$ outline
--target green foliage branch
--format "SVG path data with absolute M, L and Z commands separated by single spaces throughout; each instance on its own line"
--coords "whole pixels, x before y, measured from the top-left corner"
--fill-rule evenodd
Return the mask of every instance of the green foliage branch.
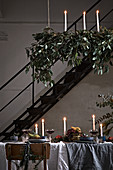
M 113 128 L 113 112 L 111 113 L 107 113 L 104 115 L 100 117 L 99 118 L 96 122 L 96 123 L 100 124 L 99 123 L 103 122 L 104 135 L 108 136 L 110 132 Z M 107 94 L 107 95 L 102 94 L 99 94 L 98 97 L 102 99 L 101 100 L 100 102 L 96 102 L 97 107 L 103 108 L 101 107 L 107 107 L 107 106 L 111 108 L 112 110 L 113 108 L 113 95 L 109 94 L 111 95 Z
M 52 78 L 53 73 L 52 71 L 52 67 L 59 58 L 62 63 L 67 62 L 67 65 L 76 67 L 76 66 L 80 65 L 83 57 L 88 57 L 93 63 L 93 67 L 95 71 L 102 75 L 104 73 L 109 71 L 109 64 L 113 65 L 112 61 L 113 55 L 113 30 L 109 30 L 106 28 L 102 28 L 101 27 L 100 32 L 92 31 L 87 31 L 81 30 L 74 32 L 70 31 L 61 33 L 57 32 L 54 32 L 54 30 L 50 28 L 45 28 L 42 33 L 39 33 L 33 34 L 34 41 L 31 45 L 31 46 L 26 48 L 27 57 L 30 59 L 30 66 L 26 68 L 26 72 L 28 72 L 30 68 L 34 67 L 35 71 L 34 70 L 34 75 L 32 75 L 37 82 L 43 82 L 47 87 L 48 83 L 51 87 L 52 86 L 54 82 Z

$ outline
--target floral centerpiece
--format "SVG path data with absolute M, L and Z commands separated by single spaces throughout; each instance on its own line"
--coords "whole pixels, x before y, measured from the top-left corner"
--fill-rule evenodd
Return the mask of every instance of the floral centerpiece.
M 58 142 L 62 141 L 67 142 L 73 142 L 81 139 L 79 138 L 84 136 L 84 133 L 82 132 L 80 127 L 74 127 L 72 126 L 71 128 L 67 130 L 67 132 L 65 136 L 57 135 L 53 140 L 53 142 Z

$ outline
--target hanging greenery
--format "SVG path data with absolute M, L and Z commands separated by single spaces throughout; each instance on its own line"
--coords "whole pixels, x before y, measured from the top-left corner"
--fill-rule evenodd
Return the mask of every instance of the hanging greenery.
M 113 30 L 109 30 L 106 28 L 102 28 L 101 27 L 100 32 L 92 31 L 86 31 L 80 30 L 75 33 L 71 31 L 61 33 L 57 32 L 56 34 L 53 29 L 49 28 L 45 28 L 42 33 L 37 33 L 32 35 L 35 41 L 36 42 L 32 43 L 30 47 L 26 48 L 27 57 L 29 58 L 31 63 L 29 67 L 26 68 L 26 72 L 28 72 L 30 67 L 34 67 L 35 71 L 34 72 L 34 80 L 37 80 L 37 82 L 43 82 L 46 86 L 48 83 L 51 87 L 52 86 L 54 82 L 52 78 L 53 73 L 52 71 L 52 67 L 59 58 L 62 63 L 66 61 L 68 65 L 77 67 L 76 66 L 80 65 L 83 57 L 87 57 L 90 59 L 89 60 L 93 61 L 93 66 L 94 70 L 98 72 L 98 74 L 102 74 L 109 71 L 109 64 L 113 65 L 112 61 L 113 55 Z

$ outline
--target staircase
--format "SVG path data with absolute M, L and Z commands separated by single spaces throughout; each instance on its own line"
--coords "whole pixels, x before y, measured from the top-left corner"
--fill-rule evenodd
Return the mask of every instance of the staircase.
M 13 122 L 0 133 L 1 141 L 7 140 L 11 136 L 15 133 L 13 132 L 19 132 L 19 133 L 21 137 L 22 131 L 23 127 L 24 128 L 28 129 L 29 128 L 39 119 L 47 112 L 59 101 L 63 98 L 65 94 L 66 94 L 77 84 L 92 70 L 92 62 L 88 60 L 90 59 L 84 58 L 83 59 L 81 65 L 77 66 L 76 68 L 74 67 L 68 72 L 51 88 L 43 95 L 36 101 L 34 103 L 34 81 L 27 85 L 25 89 L 22 90 L 19 95 L 24 91 L 30 86 L 32 85 L 33 93 L 33 104 L 28 108 L 15 120 L 13 120 Z M 28 63 L 27 65 L 22 68 L 22 69 L 3 85 L 0 89 L 1 90 L 11 81 L 18 76 L 21 72 L 25 70 L 26 66 L 27 66 L 31 63 Z M 76 29 L 76 25 L 79 20 L 83 18 L 82 17 L 81 15 L 68 29 L 68 31 L 71 27 L 75 26 Z M 101 0 L 98 0 L 89 10 L 88 8 L 87 13 L 95 7 Z M 0 110 L 1 111 L 5 109 L 14 99 L 18 97 L 18 94 L 17 96 Z M 105 18 L 104 16 L 103 19 Z

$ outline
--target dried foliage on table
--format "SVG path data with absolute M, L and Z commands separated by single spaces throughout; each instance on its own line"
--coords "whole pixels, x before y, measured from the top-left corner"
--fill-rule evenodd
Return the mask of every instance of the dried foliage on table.
M 102 122 L 103 123 L 104 135 L 108 136 L 110 132 L 113 128 L 113 112 L 111 113 L 107 113 L 100 117 L 96 122 L 97 123 L 101 123 Z M 111 108 L 112 110 L 113 108 L 113 96 L 111 95 L 106 95 L 103 94 L 98 96 L 99 97 L 103 100 L 100 102 L 96 102 L 97 107 L 101 107 L 99 108 L 103 107 L 107 107 L 107 106 Z

